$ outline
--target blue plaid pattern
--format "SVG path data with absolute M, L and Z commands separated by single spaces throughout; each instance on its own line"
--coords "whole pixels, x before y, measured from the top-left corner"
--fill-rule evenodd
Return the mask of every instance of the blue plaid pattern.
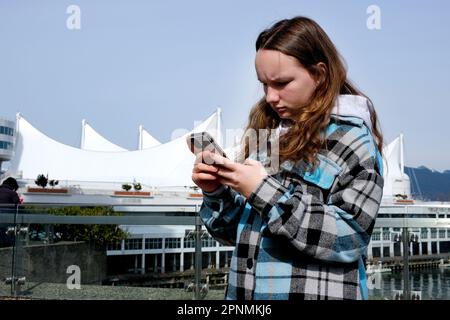
M 364 269 L 360 267 L 367 248 L 381 201 L 384 182 L 382 176 L 382 160 L 370 131 L 359 118 L 332 115 L 327 131 L 327 144 L 318 154 L 320 164 L 314 172 L 308 172 L 305 162 L 293 163 L 289 161 L 282 163 L 278 172 L 265 178 L 254 193 L 247 199 L 227 186 L 205 196 L 200 215 L 210 233 L 221 243 L 235 246 L 231 264 L 226 299 L 362 299 L 366 294 Z

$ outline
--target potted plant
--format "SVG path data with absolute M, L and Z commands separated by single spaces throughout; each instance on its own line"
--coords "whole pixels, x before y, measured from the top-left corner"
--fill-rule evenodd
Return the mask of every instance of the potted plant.
M 150 192 L 142 191 L 142 185 L 139 183 L 134 182 L 132 185 L 127 183 L 123 184 L 121 188 L 125 191 L 116 191 L 115 190 L 114 195 L 119 196 L 133 196 L 148 197 L 152 194 Z M 130 191 L 133 187 L 135 191 Z
M 408 196 L 404 194 L 397 194 L 393 197 L 395 197 L 395 202 L 398 203 L 402 204 L 409 203 L 414 203 L 414 200 L 412 199 L 408 199 Z
M 49 183 L 49 185 L 53 188 L 59 184 L 59 181 L 57 180 L 50 180 Z
M 140 183 L 133 183 L 133 187 L 135 191 L 141 191 L 142 189 L 142 187 Z
M 132 188 L 130 184 L 123 184 L 122 187 L 122 189 L 126 191 L 127 192 Z
M 39 174 L 36 179 L 35 182 L 36 185 L 39 186 L 40 186 L 45 189 L 48 183 L 48 175 L 47 177 L 42 174 Z
M 199 199 L 203 198 L 203 194 L 200 192 L 198 187 L 196 186 L 194 186 L 190 188 L 194 190 L 194 192 L 190 193 L 189 194 L 187 198 L 190 199 Z
M 48 175 L 46 176 L 42 174 L 39 174 L 35 180 L 35 184 L 41 188 L 29 187 L 28 188 L 28 192 L 39 193 L 50 193 L 65 194 L 69 191 L 65 188 L 54 188 L 59 184 L 59 180 L 50 180 L 48 179 Z M 50 189 L 46 188 L 48 184 L 49 185 L 53 188 Z

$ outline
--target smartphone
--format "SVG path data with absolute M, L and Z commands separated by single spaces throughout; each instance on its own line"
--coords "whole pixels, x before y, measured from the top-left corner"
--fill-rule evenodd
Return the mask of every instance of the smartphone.
M 227 158 L 226 154 L 223 150 L 215 141 L 211 135 L 207 132 L 200 132 L 198 133 L 193 133 L 187 137 L 187 142 L 190 149 L 192 153 L 197 154 L 203 151 L 209 151 L 217 154 L 223 157 Z

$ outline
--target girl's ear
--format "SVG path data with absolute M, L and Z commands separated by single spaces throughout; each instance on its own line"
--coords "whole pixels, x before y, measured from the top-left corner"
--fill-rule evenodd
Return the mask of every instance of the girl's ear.
M 322 62 L 318 62 L 314 67 L 315 72 L 314 73 L 314 80 L 316 81 L 316 85 L 318 86 L 325 80 L 327 72 L 326 64 Z

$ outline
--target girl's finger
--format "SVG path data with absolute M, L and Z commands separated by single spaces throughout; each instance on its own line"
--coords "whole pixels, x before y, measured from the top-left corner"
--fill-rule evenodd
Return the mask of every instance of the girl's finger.
M 216 173 L 218 170 L 218 168 L 210 165 L 207 165 L 203 163 L 199 163 L 194 166 L 194 172 L 205 172 Z
M 218 179 L 218 177 L 214 175 L 206 173 L 194 173 L 192 179 L 195 180 L 202 180 L 213 181 Z
M 232 188 L 236 188 L 236 185 L 233 183 L 234 182 L 228 179 L 224 178 L 219 177 L 221 178 L 218 178 L 218 181 L 222 184 L 228 186 Z
M 212 164 L 204 160 L 211 158 L 210 157 L 211 154 L 213 154 L 209 151 L 202 151 L 196 155 L 195 164 L 200 163 Z
M 235 173 L 234 171 L 228 170 L 225 168 L 218 168 L 218 172 L 217 170 L 216 175 L 220 177 L 228 180 L 232 180 L 233 176 L 234 178 Z
M 226 158 L 214 153 L 210 153 L 207 155 L 208 159 L 208 164 L 212 164 L 219 167 L 223 167 L 228 169 L 230 170 L 234 170 L 235 166 L 235 163 L 227 158 Z
M 247 158 L 244 162 L 245 165 L 256 165 L 260 163 L 259 161 Z

